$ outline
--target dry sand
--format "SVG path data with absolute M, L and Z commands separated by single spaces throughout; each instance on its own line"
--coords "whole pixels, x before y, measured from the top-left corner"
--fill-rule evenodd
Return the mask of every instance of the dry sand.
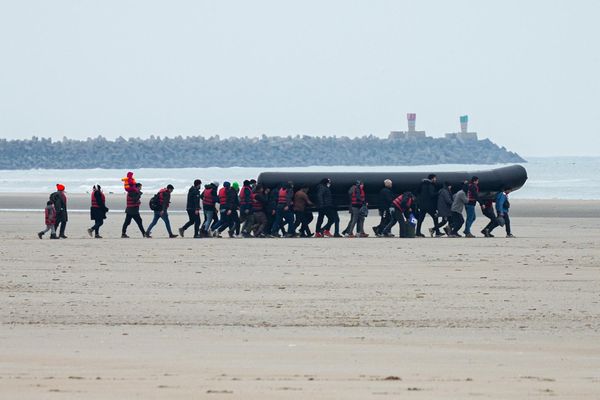
M 35 236 L 43 221 L 39 212 L 0 212 L 0 399 L 102 399 L 153 398 L 266 399 L 467 398 L 561 398 L 584 399 L 600 398 L 600 272 L 598 242 L 598 218 L 560 218 L 554 210 L 572 207 L 587 216 L 599 210 L 599 203 L 545 202 L 540 205 L 513 201 L 514 214 L 539 216 L 512 219 L 517 239 L 289 239 L 285 240 L 167 239 L 161 221 L 154 232 L 156 239 L 140 239 L 132 225 L 129 240 L 117 239 L 123 214 L 111 212 L 101 240 L 89 239 L 84 230 L 90 224 L 86 214 L 71 214 L 67 241 L 38 240 Z M 172 215 L 174 227 L 180 226 L 185 216 Z M 372 226 L 377 218 L 370 216 L 366 226 Z M 475 224 L 481 229 L 482 217 Z

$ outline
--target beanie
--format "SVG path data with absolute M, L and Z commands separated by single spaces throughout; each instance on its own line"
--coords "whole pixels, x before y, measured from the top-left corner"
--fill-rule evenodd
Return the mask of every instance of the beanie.
M 233 182 L 231 186 L 232 186 L 233 189 L 237 190 L 239 189 L 239 185 L 238 182 Z
M 65 190 L 65 186 L 61 184 L 57 184 L 56 187 L 58 191 L 63 191 Z
M 226 181 L 222 184 L 224 185 L 222 186 L 227 188 L 231 186 L 230 182 Z

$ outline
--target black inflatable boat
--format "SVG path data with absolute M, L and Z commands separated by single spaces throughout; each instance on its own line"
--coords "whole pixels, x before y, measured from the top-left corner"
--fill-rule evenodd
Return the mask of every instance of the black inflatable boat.
M 329 178 L 332 182 L 331 189 L 336 206 L 340 209 L 349 207 L 348 189 L 358 180 L 364 182 L 365 190 L 369 208 L 378 208 L 378 195 L 383 186 L 383 180 L 390 179 L 393 183 L 392 190 L 396 193 L 402 193 L 406 191 L 411 191 L 416 194 L 421 183 L 430 173 L 437 174 L 439 187 L 445 180 L 452 184 L 454 192 L 461 188 L 464 181 L 469 179 L 473 176 L 477 176 L 480 180 L 479 184 L 481 197 L 485 199 L 494 198 L 496 194 L 506 188 L 516 190 L 522 187 L 527 179 L 527 173 L 524 167 L 517 165 L 481 171 L 447 172 L 360 172 L 309 172 L 305 173 L 299 172 L 264 172 L 260 174 L 257 181 L 265 187 L 276 188 L 285 182 L 292 181 L 296 190 L 303 186 L 309 186 L 309 195 L 312 199 L 315 192 L 314 188 L 325 178 Z

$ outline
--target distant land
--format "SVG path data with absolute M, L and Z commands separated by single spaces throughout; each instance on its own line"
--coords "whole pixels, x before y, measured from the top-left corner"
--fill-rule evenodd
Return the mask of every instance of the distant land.
M 247 167 L 281 167 L 361 165 L 367 166 L 386 165 L 475 164 L 520 163 L 527 162 L 517 154 L 497 145 L 489 140 L 467 140 L 455 137 L 436 138 L 430 137 L 398 137 L 382 138 L 371 135 L 355 138 L 328 136 L 299 136 L 273 137 L 264 135 L 260 137 L 221 138 L 217 136 L 205 137 L 201 136 L 165 138 L 155 137 L 108 140 L 100 136 L 83 140 L 64 139 L 59 141 L 36 137 L 26 140 L 14 140 L 0 139 L 0 169 L 67 169 L 126 168 Z

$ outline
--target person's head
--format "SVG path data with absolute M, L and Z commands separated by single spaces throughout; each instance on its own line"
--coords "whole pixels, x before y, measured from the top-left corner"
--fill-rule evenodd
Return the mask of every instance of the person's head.
M 236 191 L 240 190 L 239 189 L 239 183 L 237 182 L 233 182 L 231 185 L 232 188 Z
M 328 186 L 331 184 L 331 180 L 328 178 L 323 178 L 320 183 L 323 185 Z
M 504 190 L 503 190 L 505 194 L 508 194 L 512 192 L 512 188 L 508 187 L 504 187 Z
M 390 179 L 386 179 L 385 181 L 384 179 L 384 186 L 387 188 L 391 188 L 392 186 L 392 181 Z
M 174 186 L 170 184 L 168 185 L 167 186 L 167 191 L 171 192 L 170 193 L 174 190 Z
M 433 174 L 430 174 L 429 173 L 428 178 L 431 182 L 436 183 L 437 181 L 437 175 Z
M 448 181 L 444 181 L 444 187 L 449 191 L 451 191 L 452 187 L 451 183 Z
M 250 181 L 249 181 L 251 186 L 255 187 L 257 184 L 257 183 L 256 179 L 250 179 Z
M 470 182 L 474 184 L 478 184 L 479 182 L 479 178 L 477 176 L 473 176 L 470 180 Z
M 212 181 L 211 184 L 213 186 L 215 187 L 213 188 L 218 188 L 219 184 L 219 182 L 215 180 L 216 181 Z
M 132 173 L 131 171 L 127 173 L 127 177 L 130 178 L 134 177 L 133 176 L 133 171 Z
M 194 179 L 194 187 L 199 188 L 201 186 L 202 182 L 200 179 L 196 179 L 195 181 Z
M 94 186 L 94 190 L 101 191 L 101 186 L 98 184 Z
M 142 184 L 140 183 L 136 183 L 136 187 L 139 189 L 143 188 L 142 187 Z
M 62 184 L 56 184 L 57 191 L 63 191 L 65 190 L 65 186 Z
M 251 184 L 250 185 L 250 180 L 244 180 L 243 182 L 243 186 L 250 186 Z
M 225 188 L 229 188 L 231 186 L 230 182 L 226 181 L 223 183 L 223 187 Z
M 52 201 L 48 200 L 47 202 L 47 206 L 49 206 L 53 205 Z

